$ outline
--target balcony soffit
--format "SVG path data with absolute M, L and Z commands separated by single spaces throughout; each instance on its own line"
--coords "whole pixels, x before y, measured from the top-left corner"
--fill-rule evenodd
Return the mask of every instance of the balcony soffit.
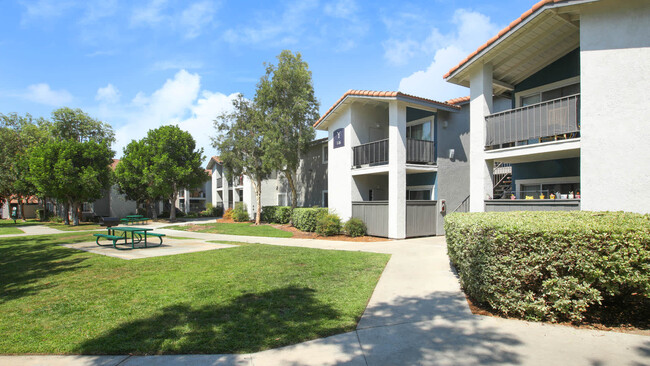
M 483 64 L 493 64 L 494 94 L 499 95 L 511 90 L 511 86 L 519 83 L 576 48 L 580 46 L 579 15 L 577 8 L 572 7 L 547 9 L 537 16 L 531 19 L 514 32 L 487 50 L 447 81 L 469 87 L 469 80 L 472 70 Z

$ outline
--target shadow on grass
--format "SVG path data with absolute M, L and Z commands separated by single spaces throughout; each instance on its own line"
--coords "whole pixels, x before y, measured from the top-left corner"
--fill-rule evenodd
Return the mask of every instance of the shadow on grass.
M 38 283 L 45 278 L 65 272 L 73 271 L 86 267 L 79 265 L 87 258 L 68 258 L 78 252 L 55 246 L 61 239 L 49 235 L 47 236 L 29 236 L 6 238 L 0 240 L 0 295 L 0 303 L 4 303 L 21 297 L 34 295 L 43 289 L 55 286 L 51 283 Z
M 188 304 L 178 304 L 163 308 L 160 312 L 129 322 L 123 323 L 104 334 L 80 345 L 74 352 L 83 354 L 172 354 L 209 353 L 213 354 L 254 352 L 353 330 L 353 325 L 341 325 L 338 312 L 330 306 L 317 300 L 312 289 L 291 286 L 258 293 L 244 294 L 227 303 L 223 304 L 194 307 Z

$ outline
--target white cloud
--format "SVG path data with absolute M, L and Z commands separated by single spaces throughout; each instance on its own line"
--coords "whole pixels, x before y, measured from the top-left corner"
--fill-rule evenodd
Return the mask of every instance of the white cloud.
M 440 33 L 437 29 L 433 29 L 429 36 L 416 47 L 419 51 L 433 54 L 433 62 L 424 70 L 418 71 L 407 77 L 401 79 L 399 86 L 400 91 L 407 93 L 439 100 L 444 100 L 469 94 L 467 88 L 457 86 L 446 82 L 441 78 L 445 73 L 492 36 L 498 32 L 501 27 L 491 22 L 490 18 L 480 13 L 460 9 L 455 12 L 452 22 L 457 27 L 447 34 Z M 412 50 L 407 47 L 405 53 Z M 384 56 L 390 60 L 389 56 Z
M 345 19 L 355 19 L 359 8 L 355 0 L 340 0 L 334 3 L 329 3 L 325 5 L 324 10 L 327 15 L 334 17 Z
M 203 28 L 212 23 L 215 11 L 215 7 L 213 3 L 209 1 L 200 1 L 202 2 L 193 3 L 181 13 L 180 20 L 180 25 L 185 29 L 185 38 L 195 38 L 201 34 Z
M 313 10 L 317 8 L 317 0 L 303 0 L 288 3 L 281 15 L 266 14 L 255 21 L 253 25 L 243 27 L 236 29 L 229 29 L 225 31 L 223 37 L 225 41 L 236 44 L 238 43 L 276 45 L 287 45 L 296 43 L 298 41 L 296 35 L 303 34 L 305 25 L 310 24 L 310 19 L 312 19 L 308 14 Z
M 63 89 L 59 90 L 52 90 L 48 84 L 43 83 L 28 86 L 27 92 L 20 95 L 24 98 L 34 102 L 54 106 L 60 106 L 69 103 L 73 100 L 73 96 L 67 91 Z
M 134 8 L 131 17 L 131 24 L 137 26 L 153 26 L 158 24 L 162 22 L 165 18 L 162 12 L 166 6 L 166 0 L 151 0 L 147 5 L 140 7 Z
M 197 142 L 197 146 L 204 148 L 206 156 L 211 156 L 214 152 L 211 143 L 210 137 L 216 133 L 213 127 L 213 121 L 221 112 L 230 110 L 235 94 L 228 95 L 201 89 L 200 75 L 181 70 L 175 74 L 173 78 L 167 80 L 161 87 L 150 94 L 141 91 L 129 102 L 120 103 L 109 106 L 101 103 L 98 107 L 96 113 L 100 119 L 113 124 L 116 128 L 116 146 L 114 146 L 118 156 L 122 155 L 123 148 L 132 140 L 138 140 L 144 137 L 150 129 L 154 129 L 166 124 L 178 124 L 182 129 L 190 132 Z
M 192 69 L 199 69 L 204 67 L 203 62 L 195 60 L 174 59 L 170 60 L 163 60 L 155 62 L 152 67 L 154 70 L 161 71 L 169 70 Z
M 120 98 L 120 94 L 119 90 L 109 83 L 106 87 L 99 88 L 95 97 L 95 100 L 99 101 L 103 103 L 114 104 L 118 102 Z
M 32 21 L 38 21 L 56 18 L 62 15 L 74 5 L 73 1 L 53 0 L 39 0 L 37 1 L 21 1 L 21 3 L 25 8 L 25 12 L 22 16 L 21 21 L 23 25 Z

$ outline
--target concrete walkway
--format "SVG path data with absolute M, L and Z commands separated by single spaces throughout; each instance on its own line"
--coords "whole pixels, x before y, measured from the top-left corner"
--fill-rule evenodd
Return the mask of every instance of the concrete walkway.
M 205 240 L 242 241 L 325 249 L 375 252 L 393 254 L 355 331 L 299 344 L 252 354 L 230 355 L 126 356 L 0 356 L 0 365 L 118 365 L 122 366 L 145 365 L 350 365 L 605 365 L 650 365 L 650 337 L 646 336 L 579 329 L 568 327 L 472 315 L 447 258 L 445 241 L 442 237 L 366 243 L 326 241 L 321 240 L 248 237 L 159 230 L 167 234 Z

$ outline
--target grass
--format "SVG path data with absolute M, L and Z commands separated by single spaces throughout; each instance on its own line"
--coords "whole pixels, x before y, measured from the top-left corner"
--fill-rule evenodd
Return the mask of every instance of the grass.
M 49 354 L 144 354 L 237 353 L 253 352 L 354 330 L 389 256 L 381 254 L 247 244 L 232 248 L 128 261 L 66 248 L 56 244 L 89 241 L 89 233 L 65 233 L 54 235 L 30 236 L 0 239 L 0 354 L 44 353 Z
M 0 235 L 16 234 L 20 234 L 24 233 L 23 231 L 15 227 L 5 225 L 1 225 L 3 226 L 0 226 Z
M 186 225 L 180 225 L 168 227 L 165 227 L 165 229 L 179 230 L 206 233 L 211 233 L 233 235 L 256 236 L 289 238 L 293 236 L 293 233 L 278 229 L 268 225 L 262 225 L 256 226 L 250 223 L 208 223 L 210 224 Z

